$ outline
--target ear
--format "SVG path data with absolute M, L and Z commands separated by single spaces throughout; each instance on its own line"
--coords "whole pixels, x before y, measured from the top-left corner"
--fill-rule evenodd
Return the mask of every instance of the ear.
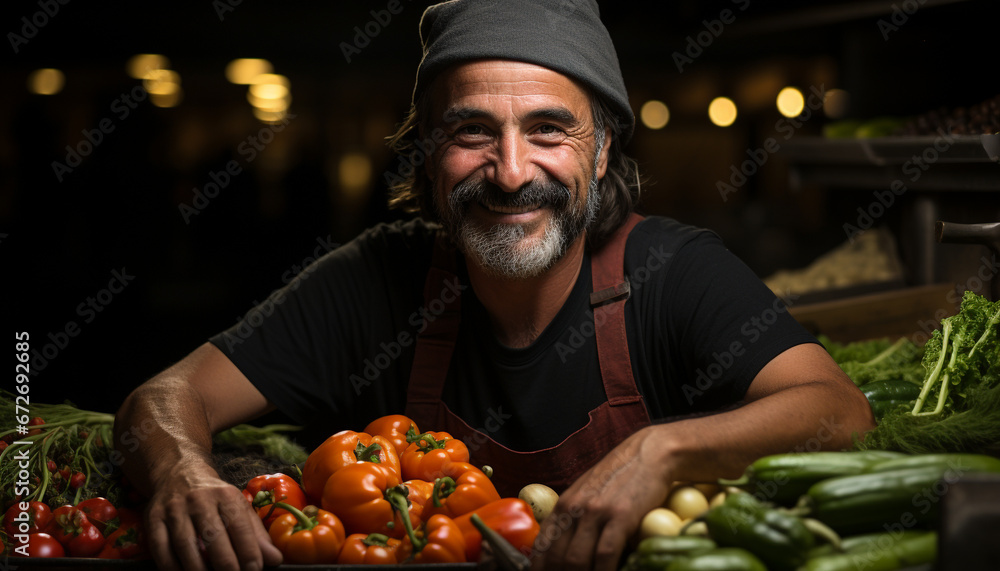
M 604 143 L 602 146 L 600 155 L 597 159 L 596 170 L 596 175 L 598 179 L 602 179 L 606 173 L 609 155 L 609 150 L 611 145 L 612 137 L 611 129 L 605 129 Z

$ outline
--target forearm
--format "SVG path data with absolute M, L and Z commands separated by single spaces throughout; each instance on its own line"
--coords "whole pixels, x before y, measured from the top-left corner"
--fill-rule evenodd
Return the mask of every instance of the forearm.
M 123 470 L 136 487 L 148 496 L 154 492 L 160 479 L 174 467 L 194 462 L 210 468 L 212 439 L 203 401 L 192 387 L 184 380 L 168 374 L 164 374 L 139 387 L 125 401 L 115 418 L 115 441 L 124 458 Z
M 873 420 L 864 397 L 860 392 L 836 383 L 816 382 L 789 387 L 728 412 L 652 426 L 647 429 L 657 434 L 650 440 L 662 447 L 659 451 L 674 480 L 693 481 L 713 481 L 719 478 L 736 478 L 753 461 L 765 455 L 791 452 L 846 449 L 852 445 L 852 434 L 860 435 L 873 427 Z

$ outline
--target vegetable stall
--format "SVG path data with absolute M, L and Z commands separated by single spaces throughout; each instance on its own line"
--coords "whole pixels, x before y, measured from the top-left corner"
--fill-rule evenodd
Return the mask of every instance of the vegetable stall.
M 957 315 L 945 318 L 922 347 L 905 338 L 843 343 L 820 337 L 830 354 L 867 397 L 879 425 L 856 439 L 853 450 L 792 452 L 759 458 L 738 479 L 709 482 L 675 482 L 665 504 L 647 513 L 621 561 L 620 571 L 678 571 L 708 569 L 801 571 L 981 568 L 967 562 L 995 547 L 969 546 L 969 540 L 997 534 L 997 492 L 1000 480 L 1000 303 L 966 292 Z M 528 481 L 517 497 L 501 497 L 492 483 L 490 467 L 477 465 L 466 444 L 446 433 L 419 427 L 405 415 L 395 414 L 373 420 L 368 426 L 337 432 L 309 453 L 294 443 L 292 426 L 237 426 L 215 436 L 221 474 L 242 490 L 288 564 L 339 568 L 372 565 L 526 569 L 542 522 L 559 499 L 555 490 Z M 121 458 L 112 447 L 112 415 L 81 410 L 72 404 L 33 404 L 28 434 L 0 433 L 0 495 L 4 501 L 3 556 L 18 566 L 46 560 L 99 569 L 101 560 L 142 569 L 149 565 L 141 512 L 144 500 L 120 473 Z M 3 426 L 13 426 L 18 395 L 2 392 Z M 970 516 L 969 505 L 981 508 Z

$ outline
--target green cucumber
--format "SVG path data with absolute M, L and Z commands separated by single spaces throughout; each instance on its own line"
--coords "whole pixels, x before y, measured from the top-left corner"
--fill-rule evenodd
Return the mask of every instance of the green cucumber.
M 825 451 L 781 454 L 763 457 L 753 463 L 746 469 L 742 479 L 735 481 L 719 481 L 725 485 L 737 485 L 763 500 L 784 505 L 793 505 L 816 483 L 832 477 L 860 474 L 874 465 L 887 460 L 904 457 L 902 453 L 887 451 L 873 450 L 869 451 L 829 452 Z

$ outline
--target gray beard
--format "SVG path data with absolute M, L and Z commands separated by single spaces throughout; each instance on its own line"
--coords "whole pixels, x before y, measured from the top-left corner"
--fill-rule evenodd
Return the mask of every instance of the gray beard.
M 552 267 L 565 255 L 569 248 L 594 220 L 599 209 L 600 195 L 596 190 L 598 181 L 595 173 L 589 185 L 586 205 L 576 204 L 566 210 L 554 212 L 542 236 L 538 239 L 526 238 L 524 226 L 517 224 L 499 224 L 485 229 L 468 218 L 462 221 L 456 232 L 452 232 L 461 251 L 475 259 L 481 267 L 494 277 L 515 280 L 537 277 Z
M 554 266 L 595 219 L 600 208 L 599 180 L 596 172 L 597 162 L 603 141 L 601 137 L 595 156 L 593 173 L 589 183 L 586 203 L 582 205 L 571 201 L 564 208 L 553 207 L 553 213 L 542 236 L 538 239 L 525 238 L 525 226 L 518 224 L 499 224 L 486 228 L 480 226 L 466 216 L 468 208 L 468 199 L 462 197 L 467 193 L 454 191 L 446 205 L 435 197 L 442 221 L 456 245 L 466 256 L 470 257 L 490 275 L 497 278 L 512 280 L 520 280 L 538 276 Z M 553 183 L 568 196 L 570 191 L 563 186 Z M 533 199 L 526 199 L 523 203 L 532 203 Z M 473 186 L 479 183 L 469 183 Z

